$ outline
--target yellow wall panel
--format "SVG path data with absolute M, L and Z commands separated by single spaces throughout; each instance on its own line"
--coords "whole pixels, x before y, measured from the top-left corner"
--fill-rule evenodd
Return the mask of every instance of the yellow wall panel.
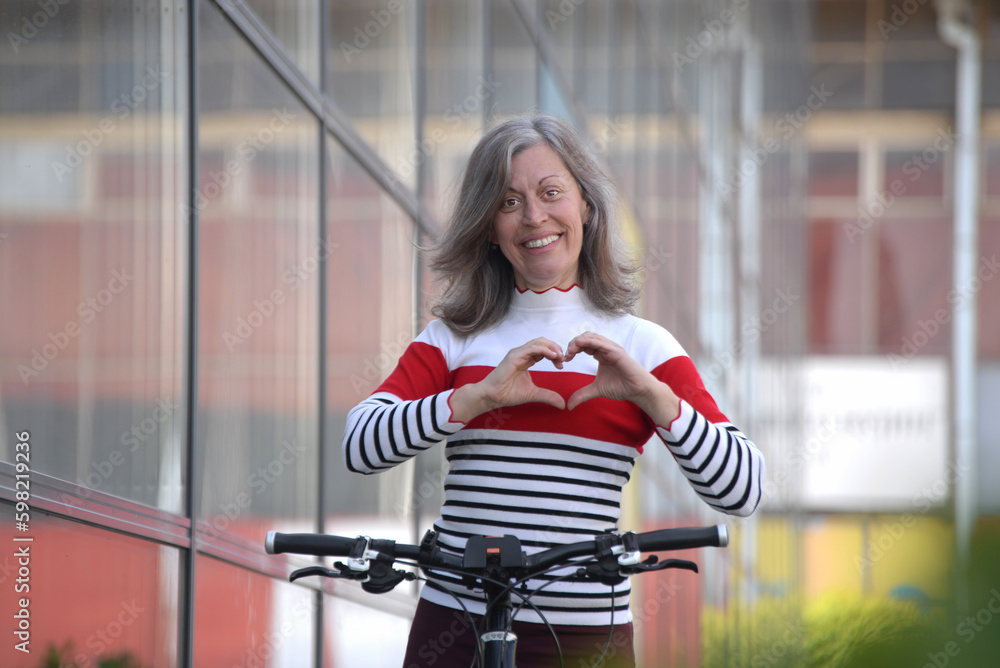
M 879 515 L 868 518 L 867 530 L 868 548 L 862 559 L 863 566 L 870 569 L 871 593 L 880 596 L 891 594 L 904 595 L 900 588 L 918 589 L 932 599 L 942 600 L 948 597 L 953 559 L 954 532 L 951 523 L 936 517 L 905 514 L 901 515 Z
M 833 591 L 880 596 L 893 594 L 904 598 L 923 595 L 932 600 L 942 600 L 948 597 L 953 559 L 953 527 L 942 518 L 910 514 L 827 516 L 812 519 L 803 530 L 803 571 L 805 594 L 809 599 Z
M 809 599 L 831 591 L 841 591 L 853 594 L 863 594 L 861 571 L 855 564 L 856 558 L 860 557 L 863 543 L 861 523 L 854 516 L 837 516 L 829 515 L 811 520 L 804 528 L 802 537 L 804 560 L 803 568 L 805 594 Z

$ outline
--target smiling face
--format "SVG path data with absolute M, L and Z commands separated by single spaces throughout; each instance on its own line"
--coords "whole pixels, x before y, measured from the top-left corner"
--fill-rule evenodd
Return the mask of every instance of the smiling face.
M 545 143 L 523 150 L 511 159 L 511 183 L 494 217 L 492 242 L 498 244 L 514 269 L 516 286 L 522 290 L 542 291 L 554 287 L 566 289 L 578 282 L 578 263 L 582 246 L 584 221 L 589 217 L 589 208 L 575 179 L 554 150 Z

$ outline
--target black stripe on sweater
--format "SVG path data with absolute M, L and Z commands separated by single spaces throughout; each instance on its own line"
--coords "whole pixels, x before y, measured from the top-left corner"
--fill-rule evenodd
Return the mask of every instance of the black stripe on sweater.
M 521 480 L 530 480 L 544 482 L 550 482 L 563 484 L 582 485 L 581 481 L 557 476 L 545 475 L 536 475 L 490 470 L 452 470 L 449 475 L 452 476 L 460 476 L 464 475 L 480 477 L 492 477 Z M 606 483 L 589 480 L 584 482 L 588 486 L 611 490 L 620 492 L 623 485 L 611 483 Z
M 451 455 L 448 461 L 452 461 L 499 462 L 513 464 L 522 464 L 538 466 L 544 465 L 548 467 L 590 471 L 596 473 L 603 473 L 623 478 L 627 482 L 630 478 L 630 473 L 600 466 L 566 461 L 511 457 L 496 455 Z
M 619 509 L 619 501 L 612 499 L 605 499 L 568 494 L 564 494 L 545 491 L 537 491 L 518 489 L 508 489 L 492 487 L 488 488 L 466 485 L 445 484 L 444 491 L 464 491 L 476 493 L 531 497 L 545 499 L 579 502 L 610 506 Z
M 487 445 L 496 445 L 511 448 L 526 448 L 536 450 L 547 450 L 562 452 L 573 453 L 631 463 L 635 461 L 635 456 L 619 454 L 604 450 L 543 441 L 528 441 L 493 438 L 454 438 L 449 441 L 448 451 L 453 452 L 453 448 L 464 446 Z
M 450 500 L 445 503 L 444 508 L 452 508 L 459 507 L 506 512 L 567 517 L 612 523 L 617 522 L 617 517 L 613 516 L 582 512 L 571 510 L 560 510 L 506 505 Z

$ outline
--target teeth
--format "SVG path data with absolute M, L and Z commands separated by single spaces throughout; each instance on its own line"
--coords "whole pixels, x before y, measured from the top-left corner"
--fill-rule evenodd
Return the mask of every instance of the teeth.
M 534 249 L 543 247 L 553 242 L 558 239 L 560 235 L 554 234 L 547 237 L 526 242 L 524 245 L 530 249 Z

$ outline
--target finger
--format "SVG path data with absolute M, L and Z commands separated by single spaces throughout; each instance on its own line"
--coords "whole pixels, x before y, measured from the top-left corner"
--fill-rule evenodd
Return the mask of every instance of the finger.
M 565 361 L 570 361 L 577 353 L 582 352 L 595 356 L 597 353 L 611 350 L 614 345 L 610 340 L 598 334 L 591 332 L 585 332 L 573 338 L 567 346 Z
M 562 349 L 558 344 L 551 340 L 545 337 L 538 337 L 525 343 L 522 347 L 533 346 L 541 346 L 562 354 Z
M 542 359 L 550 359 L 557 368 L 561 368 L 564 361 L 564 356 L 560 347 L 553 342 L 547 341 L 535 340 L 539 342 L 530 342 L 512 352 L 517 351 L 515 357 L 528 362 L 528 364 L 518 364 L 519 368 L 526 369 L 533 365 Z
M 581 341 L 582 334 L 571 340 L 567 346 L 565 356 L 565 362 L 571 361 L 579 352 L 587 352 L 585 345 L 584 346 L 585 340 Z
M 595 383 L 591 383 L 579 389 L 572 394 L 566 404 L 567 410 L 572 410 L 585 402 L 600 396 Z

